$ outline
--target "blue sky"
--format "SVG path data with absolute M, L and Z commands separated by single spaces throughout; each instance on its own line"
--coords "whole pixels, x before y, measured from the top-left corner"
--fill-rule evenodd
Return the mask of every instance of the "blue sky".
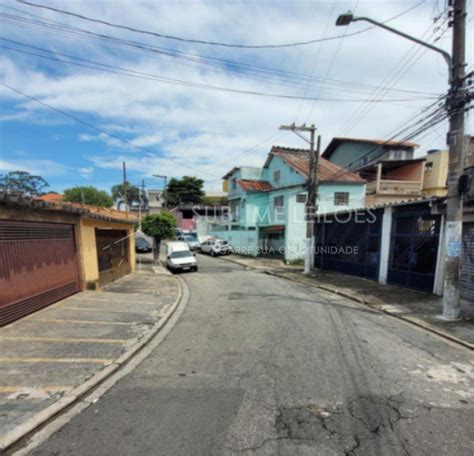
M 122 179 L 122 160 L 127 162 L 130 181 L 137 184 L 144 180 L 149 188 L 161 186 L 161 181 L 151 176 L 157 174 L 171 176 L 196 175 L 206 180 L 206 189 L 220 189 L 220 176 L 235 165 L 261 166 L 272 144 L 303 146 L 302 141 L 290 133 L 277 130 L 281 124 L 306 121 L 317 125 L 325 146 L 335 135 L 388 139 L 397 126 L 412 118 L 446 89 L 446 70 L 442 59 L 382 30 L 373 29 L 355 36 L 294 48 L 251 50 L 208 46 L 167 40 L 121 30 L 5 0 L 0 12 L 10 16 L 2 18 L 1 37 L 50 50 L 49 54 L 3 40 L 2 45 L 49 56 L 63 61 L 53 61 L 0 48 L 0 81 L 141 147 L 137 148 L 73 121 L 0 86 L 0 173 L 21 169 L 42 175 L 56 192 L 75 185 L 93 185 L 106 190 Z M 222 42 L 256 44 L 292 42 L 341 35 L 364 29 L 367 25 L 356 23 L 347 28 L 334 27 L 337 14 L 353 9 L 358 14 L 385 20 L 420 2 L 412 1 L 183 1 L 179 2 L 131 1 L 41 1 L 45 4 L 117 23 L 166 34 Z M 430 41 L 448 49 L 451 31 L 445 26 L 444 1 L 426 1 L 389 24 Z M 60 53 L 158 76 L 233 89 L 322 98 L 316 102 L 254 96 L 188 87 L 104 72 L 68 64 Z M 126 40 L 186 52 L 193 59 L 185 60 L 75 35 L 21 20 L 49 20 Z M 202 64 L 199 55 L 241 62 L 291 73 L 286 84 L 272 75 L 258 78 L 234 72 L 229 64 L 217 68 Z M 445 121 L 417 140 L 419 156 L 429 149 L 444 147 Z M 355 100 L 372 99 L 382 92 L 373 88 L 381 85 L 393 89 L 382 96 L 403 99 L 399 101 L 370 104 Z M 474 23 L 468 15 L 468 70 L 472 68 Z M 468 119 L 468 133 L 473 133 L 473 120 Z M 300 75 L 310 75 L 318 80 L 309 81 Z M 399 92 L 394 89 L 410 90 L 417 94 Z M 325 101 L 329 97 L 347 101 Z

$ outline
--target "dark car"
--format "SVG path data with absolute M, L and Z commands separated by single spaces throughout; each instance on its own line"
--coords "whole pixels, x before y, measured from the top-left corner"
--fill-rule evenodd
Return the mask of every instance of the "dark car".
M 135 251 L 138 253 L 147 253 L 152 251 L 152 246 L 146 239 L 142 238 L 136 238 L 135 243 Z

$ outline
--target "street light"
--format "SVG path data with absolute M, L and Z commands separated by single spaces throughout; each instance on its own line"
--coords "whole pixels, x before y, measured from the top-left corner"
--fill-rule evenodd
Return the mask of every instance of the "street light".
M 336 22 L 336 26 L 346 26 L 350 24 L 350 22 L 352 22 L 354 18 L 353 14 L 349 11 L 349 12 L 345 14 L 341 14 L 337 19 Z
M 349 12 L 342 14 L 337 18 L 336 22 L 336 26 L 348 26 L 352 22 L 363 21 L 368 22 L 374 25 L 382 28 L 403 37 L 420 45 L 428 48 L 432 50 L 441 54 L 445 60 L 448 66 L 449 70 L 449 80 L 451 81 L 452 58 L 450 54 L 442 49 L 425 42 L 405 33 L 379 22 L 367 17 L 355 17 L 352 12 Z
M 450 14 L 451 20 L 449 24 L 453 26 L 452 55 L 439 48 L 372 19 L 365 17 L 354 17 L 351 12 L 340 15 L 336 22 L 336 26 L 346 26 L 355 21 L 364 21 L 384 29 L 432 50 L 442 55 L 448 65 L 450 90 L 446 99 L 446 106 L 450 123 L 448 137 L 450 159 L 447 183 L 446 222 L 446 247 L 443 304 L 443 318 L 447 320 L 457 320 L 460 316 L 460 286 L 461 242 L 463 222 L 463 198 L 458 189 L 460 177 L 463 173 L 464 151 L 464 109 L 469 100 L 465 88 L 465 57 L 466 0 L 450 0 L 449 4 L 451 8 Z

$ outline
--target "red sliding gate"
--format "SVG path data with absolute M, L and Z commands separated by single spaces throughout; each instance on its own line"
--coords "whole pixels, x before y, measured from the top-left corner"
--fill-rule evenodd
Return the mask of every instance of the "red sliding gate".
M 0 220 L 0 326 L 4 325 L 53 303 L 80 290 L 80 277 L 77 259 L 77 253 L 73 225 L 65 224 Z

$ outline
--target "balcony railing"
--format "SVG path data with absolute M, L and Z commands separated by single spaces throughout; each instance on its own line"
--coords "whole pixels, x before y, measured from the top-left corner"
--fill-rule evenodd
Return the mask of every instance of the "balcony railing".
M 420 194 L 422 187 L 422 181 L 392 180 L 383 180 L 383 179 L 379 181 L 368 182 L 366 186 L 366 190 L 368 194 L 384 194 L 389 195 L 393 194 L 400 195 L 415 195 Z

